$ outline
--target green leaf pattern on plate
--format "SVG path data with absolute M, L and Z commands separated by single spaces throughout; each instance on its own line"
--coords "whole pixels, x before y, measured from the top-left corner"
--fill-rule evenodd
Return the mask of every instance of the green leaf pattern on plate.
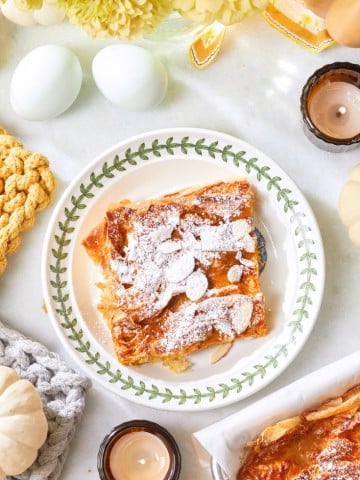
M 62 221 L 58 221 L 58 231 L 54 238 L 56 245 L 52 250 L 53 259 L 50 265 L 51 278 L 50 282 L 54 292 L 52 299 L 57 305 L 56 312 L 61 318 L 61 326 L 66 330 L 68 338 L 74 343 L 75 349 L 83 355 L 87 364 L 95 366 L 97 374 L 105 377 L 110 383 L 118 384 L 122 390 L 129 390 L 136 396 L 146 395 L 148 400 L 159 399 L 162 403 L 175 402 L 181 406 L 190 401 L 194 404 L 214 401 L 217 397 L 226 398 L 231 392 L 238 393 L 247 386 L 251 386 L 259 379 L 264 379 L 271 369 L 276 369 L 282 357 L 287 357 L 290 344 L 296 344 L 297 338 L 303 331 L 304 322 L 309 316 L 307 309 L 312 303 L 311 295 L 317 291 L 312 279 L 318 273 L 313 264 L 317 261 L 316 254 L 310 250 L 314 242 L 307 236 L 311 228 L 302 222 L 306 214 L 295 210 L 298 203 L 292 196 L 292 191 L 288 188 L 283 188 L 281 176 L 271 176 L 271 168 L 266 165 L 260 166 L 257 158 L 246 159 L 246 151 L 234 151 L 232 145 L 219 146 L 218 140 L 207 145 L 205 137 L 192 141 L 186 136 L 176 142 L 172 136 L 162 143 L 156 138 L 149 146 L 142 142 L 137 150 L 127 149 L 123 158 L 115 155 L 112 163 L 105 162 L 99 171 L 91 172 L 87 184 L 80 184 L 78 196 L 71 196 L 71 207 L 64 208 Z M 165 154 L 173 156 L 178 152 L 186 155 L 190 154 L 200 156 L 205 152 L 213 159 L 218 159 L 224 162 L 232 162 L 235 166 L 244 168 L 245 172 L 255 174 L 258 182 L 264 182 L 268 191 L 272 190 L 276 192 L 276 199 L 282 206 L 284 213 L 289 216 L 290 222 L 297 225 L 294 229 L 295 236 L 299 238 L 298 247 L 300 260 L 302 268 L 300 272 L 301 279 L 300 294 L 296 301 L 297 308 L 292 312 L 292 317 L 287 326 L 290 330 L 289 341 L 285 344 L 276 346 L 273 354 L 265 356 L 265 362 L 243 373 L 237 378 L 230 379 L 228 383 L 219 383 L 217 387 L 208 386 L 203 389 L 193 388 L 187 391 L 181 389 L 174 391 L 169 388 L 161 388 L 154 384 L 148 386 L 141 380 L 136 382 L 131 375 L 126 375 L 119 369 L 113 370 L 109 361 L 104 361 L 99 352 L 93 350 L 91 342 L 84 339 L 84 333 L 74 315 L 67 291 L 67 281 L 64 276 L 67 270 L 64 261 L 69 254 L 67 248 L 71 241 L 68 237 L 74 232 L 76 223 L 79 219 L 78 211 L 87 207 L 87 202 L 94 197 L 94 190 L 104 188 L 103 180 L 112 178 L 142 161 L 158 158 Z

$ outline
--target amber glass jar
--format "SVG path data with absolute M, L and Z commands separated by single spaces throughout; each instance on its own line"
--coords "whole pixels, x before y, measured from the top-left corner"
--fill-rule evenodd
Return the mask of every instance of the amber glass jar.
M 360 145 L 360 65 L 347 62 L 334 62 L 336 63 L 326 65 L 314 72 L 307 81 L 303 89 L 301 97 L 301 110 L 305 134 L 318 147 L 331 152 L 341 152 L 353 149 Z M 324 111 L 323 118 L 323 129 L 320 125 L 314 111 L 319 103 L 321 92 L 330 91 L 329 97 L 323 97 L 323 106 L 328 109 Z M 333 123 L 333 129 L 335 133 L 337 127 L 339 131 L 339 136 L 334 133 L 330 133 L 329 128 L 326 128 L 326 122 Z M 346 131 L 346 122 L 348 122 L 348 128 L 351 133 L 350 137 L 343 136 Z M 334 90 L 334 105 L 331 105 L 331 93 L 330 88 Z M 344 91 L 344 105 L 341 104 L 341 91 Z M 340 87 L 337 92 L 335 90 L 338 85 Z M 346 102 L 348 106 L 352 108 L 346 108 Z M 352 118 L 348 117 L 352 112 Z M 349 95 L 353 97 L 349 99 Z
M 100 446 L 98 454 L 98 471 L 101 480 L 150 480 L 178 480 L 181 467 L 181 456 L 177 443 L 171 434 L 163 427 L 156 423 L 145 420 L 133 420 L 117 426 L 105 437 Z

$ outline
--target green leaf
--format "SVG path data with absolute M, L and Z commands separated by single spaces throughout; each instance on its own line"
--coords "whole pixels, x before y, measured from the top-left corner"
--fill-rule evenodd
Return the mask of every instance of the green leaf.
M 88 341 L 78 347 L 76 347 L 76 350 L 81 353 L 88 352 L 90 348 L 90 344 Z
M 301 240 L 298 244 L 299 249 L 300 248 L 305 247 L 310 247 L 310 246 L 315 244 L 315 243 L 313 239 L 305 239 Z
M 141 380 L 139 381 L 139 385 L 140 386 L 136 387 L 136 391 L 135 394 L 136 396 L 140 396 L 143 395 L 143 394 L 145 390 L 145 383 Z
M 306 260 L 315 259 L 316 261 L 317 257 L 316 254 L 311 252 L 306 252 L 300 257 L 300 261 L 302 261 Z
M 60 289 L 61 289 L 67 286 L 67 281 L 61 281 L 63 282 L 58 281 L 50 280 L 50 282 L 53 288 Z
M 294 333 L 298 332 L 301 333 L 303 332 L 302 321 L 300 320 L 296 320 L 298 321 L 291 321 L 289 324 L 290 327 L 294 327 L 292 329 L 293 334 Z
M 63 306 L 62 308 L 56 309 L 56 312 L 60 315 L 64 317 L 67 317 L 71 315 L 72 311 L 72 307 L 67 307 Z M 71 328 L 71 325 L 70 326 Z
M 188 152 L 188 148 L 192 147 L 193 145 L 188 143 L 189 141 L 189 137 L 187 136 L 185 137 L 183 137 L 180 144 L 181 151 L 183 154 L 187 154 Z
M 215 398 L 216 395 L 215 390 L 213 387 L 209 387 L 208 385 L 207 389 L 208 393 L 207 395 L 209 399 L 210 402 L 212 402 Z
M 260 374 L 260 377 L 263 378 L 265 377 L 266 373 L 266 368 L 262 365 L 255 365 L 254 367 L 257 372 L 257 374 Z
M 293 315 L 297 315 L 298 316 L 302 319 L 303 317 L 308 318 L 309 316 L 309 314 L 305 309 L 301 308 L 300 309 L 296 309 L 293 311 Z
M 69 210 L 66 206 L 64 210 L 64 211 L 66 218 L 70 221 L 77 221 L 80 217 L 77 215 L 75 215 L 75 209 Z
M 158 397 L 159 393 L 159 389 L 156 385 L 152 385 L 152 387 L 151 385 L 152 391 L 150 391 L 149 400 L 151 400 L 157 397 Z
M 215 141 L 211 143 L 208 148 L 208 152 L 211 158 L 215 158 L 216 157 L 216 153 L 220 152 L 220 149 L 217 148 L 218 144 L 218 141 Z
M 232 151 L 231 152 L 232 146 L 233 145 L 227 145 L 223 148 L 222 155 L 222 159 L 225 163 L 226 162 L 228 161 L 228 157 L 234 157 L 234 155 Z
M 92 172 L 90 176 L 90 179 L 93 185 L 99 188 L 102 188 L 103 186 L 103 185 L 100 180 L 102 179 L 103 175 L 101 174 L 97 176 L 96 176 L 94 172 Z
M 254 375 L 249 372 L 245 372 L 241 374 L 244 376 L 244 381 L 247 381 L 250 387 L 253 384 L 254 380 Z
M 235 387 L 238 394 L 242 389 L 242 384 L 240 380 L 236 378 L 232 378 L 231 381 L 233 383 L 233 387 L 231 388 L 234 388 Z
M 269 169 L 270 171 L 270 167 L 266 166 L 263 166 L 258 172 L 258 177 L 259 181 L 263 178 L 269 179 L 271 178 L 267 172 L 268 172 Z
M 292 223 L 297 220 L 301 220 L 299 219 L 306 217 L 305 213 L 301 212 L 296 212 L 291 216 L 290 221 Z
M 203 138 L 201 139 L 199 139 L 195 144 L 195 151 L 198 155 L 202 155 L 202 150 L 204 149 L 204 145 L 205 139 Z
M 128 160 L 125 158 L 121 160 L 120 160 L 118 155 L 117 154 L 114 158 L 113 162 L 114 168 L 118 171 L 126 171 L 126 169 L 124 166 Z
M 81 196 L 77 198 L 74 196 L 71 197 L 71 202 L 77 210 L 78 209 L 82 209 L 86 208 L 86 205 L 82 203 L 82 196 Z
M 229 386 L 223 383 L 219 384 L 220 387 L 222 392 L 222 398 L 226 398 L 229 394 L 230 393 L 230 389 Z
M 259 167 L 258 168 L 257 163 L 258 159 L 253 157 L 248 160 L 248 164 L 250 168 L 250 169 L 254 169 L 254 170 L 258 171 Z
M 301 275 L 308 273 L 308 274 L 317 275 L 317 270 L 315 268 L 311 267 L 308 267 L 306 268 L 301 271 Z
M 273 356 L 266 356 L 264 357 L 268 360 L 269 364 L 270 365 L 274 367 L 272 368 L 277 368 L 278 364 L 277 358 Z
M 278 353 L 280 355 L 282 355 L 286 357 L 288 354 L 288 349 L 286 345 L 282 345 L 277 347 L 279 348 Z
M 171 154 L 169 155 L 174 155 L 173 142 L 173 137 L 169 137 L 166 141 L 166 143 L 165 145 L 167 153 Z
M 313 302 L 312 302 L 311 298 L 307 295 L 303 295 L 301 296 L 297 299 L 296 303 L 300 303 L 312 305 Z
M 113 172 L 112 174 L 113 166 L 109 166 L 107 162 L 105 162 L 102 167 L 102 171 L 103 175 L 107 178 L 113 178 L 114 176 Z
M 82 184 L 80 186 L 80 191 L 84 197 L 89 198 L 93 198 L 94 196 L 94 195 L 90 190 L 92 189 L 93 185 L 91 184 L 86 187 L 84 186 L 86 185 Z
M 201 391 L 199 389 L 195 388 L 193 389 L 194 395 L 193 393 L 194 400 L 194 404 L 197 404 L 201 402 L 202 396 Z
M 284 205 L 284 209 L 285 213 L 287 213 L 289 209 L 293 209 L 297 204 L 298 206 L 298 202 L 293 200 L 287 200 L 285 204 Z
M 315 292 L 316 290 L 314 284 L 308 281 L 305 281 L 307 282 L 303 282 L 300 286 L 300 289 L 306 289 L 307 291 L 311 290 Z
M 99 368 L 100 367 L 97 371 L 98 374 L 103 375 L 109 373 L 111 367 L 109 362 L 107 360 L 105 364 L 99 364 Z
M 277 195 L 277 200 L 280 201 L 282 197 L 280 187 L 278 183 L 280 180 L 281 182 L 281 177 L 277 176 L 273 176 L 269 181 L 267 185 L 267 189 L 270 191 L 272 188 L 273 187 L 278 188 L 276 189 L 280 190 Z
M 149 158 L 147 154 L 146 149 L 145 143 L 142 143 L 139 148 L 139 155 L 142 160 L 149 160 Z
M 179 400 L 178 404 L 181 405 L 185 404 L 187 399 L 187 395 L 185 390 L 181 389 L 180 388 Z
M 67 257 L 67 253 L 64 252 L 60 253 L 60 249 L 58 250 L 52 249 L 52 253 L 54 257 L 58 260 L 63 260 Z
M 163 403 L 168 403 L 173 397 L 173 393 L 169 388 L 165 388 L 165 390 L 166 394 L 163 394 L 162 404 Z
M 60 246 L 66 246 L 70 244 L 71 240 L 69 239 L 65 240 L 64 237 L 64 236 L 59 237 L 58 235 L 55 235 L 55 239 L 56 243 Z
M 59 222 L 58 225 L 59 229 L 65 233 L 71 233 L 76 229 L 73 227 L 69 226 L 67 222 L 65 223 Z
M 137 156 L 137 152 L 132 152 L 131 148 L 128 148 L 125 153 L 125 158 L 126 162 L 130 164 L 131 165 L 137 165 L 137 162 L 133 159 Z
M 96 364 L 100 358 L 100 354 L 101 353 L 97 352 L 93 355 L 92 354 L 90 358 L 86 360 L 86 363 L 90 365 Z

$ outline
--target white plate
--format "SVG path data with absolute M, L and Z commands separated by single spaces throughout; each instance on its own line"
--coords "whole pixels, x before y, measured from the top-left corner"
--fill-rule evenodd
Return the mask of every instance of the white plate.
M 313 327 L 322 299 L 325 273 L 322 243 L 317 224 L 310 207 L 297 187 L 280 168 L 260 151 L 238 139 L 221 133 L 204 130 L 183 128 L 157 131 L 134 137 L 113 147 L 97 158 L 72 182 L 57 205 L 48 229 L 43 254 L 43 283 L 46 305 L 60 339 L 87 373 L 109 389 L 130 400 L 156 408 L 178 410 L 203 410 L 227 405 L 250 395 L 267 385 L 287 367 L 302 347 Z M 131 368 L 120 365 L 114 355 L 109 334 L 96 308 L 98 293 L 94 284 L 97 275 L 81 244 L 82 239 L 100 220 L 109 204 L 127 198 L 136 201 L 191 185 L 196 185 L 235 176 L 247 177 L 253 185 L 256 195 L 255 224 L 266 238 L 268 261 L 261 278 L 262 288 L 266 297 L 267 322 L 270 330 L 266 337 L 236 342 L 226 357 L 214 365 L 210 365 L 210 350 L 191 355 L 193 367 L 189 372 L 177 375 L 164 368 L 160 363 Z

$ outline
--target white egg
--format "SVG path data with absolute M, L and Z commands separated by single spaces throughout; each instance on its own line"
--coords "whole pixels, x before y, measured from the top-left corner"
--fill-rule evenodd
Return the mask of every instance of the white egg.
M 82 83 L 82 71 L 80 63 L 74 53 L 65 47 L 53 45 L 45 45 L 31 51 L 20 61 L 15 70 L 10 85 L 10 101 L 15 112 L 21 117 L 28 120 L 45 120 L 53 118 L 61 114 L 71 106 L 77 97 Z
M 168 83 L 168 79 L 166 70 L 162 63 L 151 53 L 143 48 L 135 45 L 125 44 L 114 45 L 108 46 L 98 52 L 93 61 L 92 66 L 93 77 L 98 88 L 107 99 L 113 103 L 128 110 L 132 110 L 136 111 L 148 109 L 156 106 L 163 100 L 166 94 Z

